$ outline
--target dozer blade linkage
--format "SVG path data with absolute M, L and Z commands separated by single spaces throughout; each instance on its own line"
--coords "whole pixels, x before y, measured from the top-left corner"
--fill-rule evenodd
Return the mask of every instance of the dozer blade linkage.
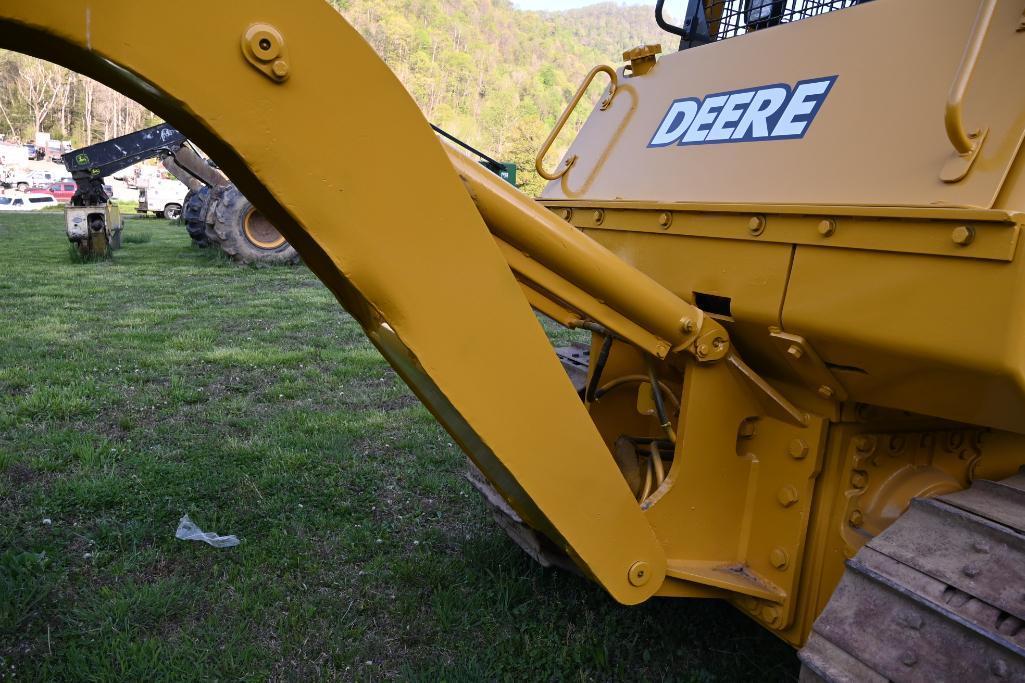
M 546 339 L 512 273 L 436 137 L 409 95 L 369 46 L 328 4 L 320 1 L 228 3 L 186 2 L 177 9 L 205 18 L 192 26 L 188 59 L 220 78 L 198 80 L 187 64 L 169 58 L 150 30 L 167 16 L 163 7 L 126 0 L 70 3 L 54 0 L 9 0 L 0 7 L 0 42 L 4 47 L 57 62 L 120 90 L 154 111 L 203 148 L 280 231 L 361 325 L 380 351 L 526 522 L 543 532 L 622 603 L 633 604 L 649 598 L 663 582 L 666 560 L 660 545 Z M 311 130 L 321 130 L 331 149 L 309 156 L 305 143 Z M 415 184 L 399 174 L 394 159 L 415 159 L 421 171 Z M 690 342 L 702 331 L 699 327 L 681 336 Z M 611 275 L 631 274 L 624 264 Z M 542 239 L 566 240 L 546 232 Z

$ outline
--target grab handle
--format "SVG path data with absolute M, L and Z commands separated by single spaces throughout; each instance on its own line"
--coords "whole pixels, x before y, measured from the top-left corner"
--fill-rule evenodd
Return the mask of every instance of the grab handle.
M 946 182 L 957 182 L 966 176 L 985 139 L 988 130 L 967 131 L 963 118 L 963 106 L 966 92 L 975 69 L 995 12 L 997 0 L 982 0 L 972 30 L 971 38 L 966 46 L 958 71 L 950 90 L 945 112 L 945 125 L 948 138 L 957 154 L 945 166 L 940 177 Z
M 618 90 L 618 74 L 612 67 L 605 65 L 600 65 L 593 68 L 586 77 L 570 103 L 560 117 L 554 128 L 542 146 L 535 160 L 535 167 L 538 174 L 542 177 L 550 181 L 558 180 L 566 174 L 577 160 L 576 154 L 567 158 L 556 172 L 550 173 L 544 169 L 543 164 L 545 158 L 594 79 L 600 73 L 606 73 L 609 77 L 611 82 L 608 94 L 600 104 L 599 109 L 603 111 L 607 110 L 611 104 Z

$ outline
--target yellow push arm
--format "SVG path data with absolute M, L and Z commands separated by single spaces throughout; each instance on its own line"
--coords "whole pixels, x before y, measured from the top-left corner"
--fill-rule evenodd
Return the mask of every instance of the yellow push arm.
M 319 0 L 178 3 L 177 10 L 204 17 L 190 26 L 190 47 L 183 58 L 169 59 L 160 42 L 152 39 L 152 27 L 166 17 L 166 9 L 133 0 L 6 0 L 0 7 L 0 42 L 3 46 L 65 65 L 126 93 L 172 123 L 207 152 L 301 253 L 304 260 L 358 320 L 384 355 L 521 515 L 560 544 L 621 603 L 638 603 L 653 594 L 664 580 L 665 554 L 550 348 L 503 256 L 415 103 L 365 41 L 334 10 Z M 415 159 L 422 171 L 412 183 L 395 168 L 394 159 Z M 324 153 L 309 155 L 307 141 L 313 131 L 330 142 Z M 196 68 L 218 74 L 216 79 L 195 79 Z

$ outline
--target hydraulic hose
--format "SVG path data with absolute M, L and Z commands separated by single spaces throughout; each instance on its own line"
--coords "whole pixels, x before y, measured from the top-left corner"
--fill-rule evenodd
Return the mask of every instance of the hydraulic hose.
M 610 335 L 605 337 L 598 356 L 589 382 L 586 388 L 585 395 L 585 402 L 590 403 L 594 401 L 596 392 L 599 386 L 602 374 L 609 357 L 613 341 L 613 337 Z
M 664 466 L 659 449 L 656 442 L 652 442 L 650 446 L 650 451 L 652 462 L 654 463 L 655 487 L 656 488 L 664 482 L 665 476 Z
M 648 369 L 648 375 L 654 400 L 657 415 L 660 425 L 672 442 L 676 444 L 676 435 L 666 412 L 660 383 L 657 377 L 653 360 L 649 358 L 647 359 Z
M 595 400 L 599 400 L 605 395 L 614 390 L 626 385 L 634 384 L 638 384 L 651 381 L 649 377 L 645 375 L 626 375 L 617 378 L 600 387 L 595 393 Z M 658 384 L 664 393 L 670 400 L 678 411 L 680 406 L 678 400 L 671 390 L 662 380 L 658 380 Z

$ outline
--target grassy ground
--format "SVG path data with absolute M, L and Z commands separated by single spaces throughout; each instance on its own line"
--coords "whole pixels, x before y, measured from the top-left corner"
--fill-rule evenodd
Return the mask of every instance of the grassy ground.
M 462 476 L 464 458 L 363 337 L 358 328 L 307 269 L 241 269 L 189 246 L 184 229 L 156 219 L 128 221 L 124 247 L 113 262 L 72 263 L 58 215 L 0 215 L 0 592 L 0 679 L 48 680 L 317 679 L 541 680 L 768 680 L 793 678 L 797 661 L 790 650 L 723 604 L 664 601 L 623 609 L 587 581 L 535 566 L 497 529 Z M 242 545 L 226 551 L 173 539 L 175 528 L 185 512 L 202 528 L 239 535 Z

